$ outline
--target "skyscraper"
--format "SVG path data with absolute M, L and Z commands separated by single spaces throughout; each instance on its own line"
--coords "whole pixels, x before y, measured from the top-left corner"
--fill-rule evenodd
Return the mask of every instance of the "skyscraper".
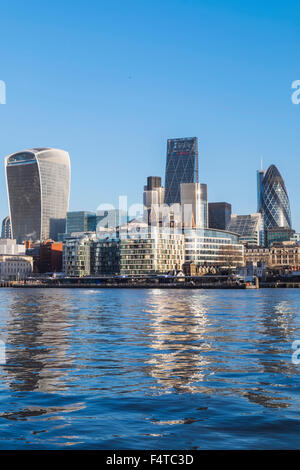
M 191 227 L 198 228 L 208 228 L 208 212 L 207 189 L 207 185 L 199 183 L 181 183 L 181 194 L 182 216 L 182 221 L 185 228 Z
M 2 223 L 1 238 L 4 239 L 11 239 L 11 230 L 10 217 L 8 216 L 3 219 Z
M 257 212 L 261 212 L 262 206 L 262 182 L 264 178 L 266 172 L 262 169 L 258 170 L 257 171 Z
M 263 215 L 264 223 L 264 229 L 266 230 L 278 227 L 287 228 L 291 228 L 291 213 L 288 195 L 283 178 L 275 165 L 271 165 L 268 169 L 261 183 L 261 211 Z
M 162 206 L 164 202 L 165 189 L 161 185 L 161 178 L 159 177 L 151 176 L 147 178 L 147 184 L 144 188 L 143 198 L 144 210 L 144 222 L 151 224 L 159 224 L 162 217 Z
M 198 140 L 196 136 L 192 138 L 168 139 L 167 144 L 167 155 L 165 179 L 165 203 L 169 205 L 177 203 L 180 203 L 180 183 L 198 183 Z
M 37 240 L 56 239 L 59 232 L 63 233 L 65 229 L 65 220 L 69 202 L 70 182 L 70 161 L 69 154 L 63 150 L 48 148 L 34 148 L 11 154 L 5 158 L 6 179 L 10 214 L 12 238 L 20 242 L 28 239 Z

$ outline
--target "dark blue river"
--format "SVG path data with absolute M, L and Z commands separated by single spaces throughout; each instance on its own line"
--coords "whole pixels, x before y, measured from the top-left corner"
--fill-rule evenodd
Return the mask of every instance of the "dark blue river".
M 0 449 L 262 449 L 300 449 L 300 366 L 292 362 L 292 341 L 300 339 L 300 292 L 295 289 L 228 290 L 92 289 L 12 289 L 0 288 L 0 336 L 5 348 L 0 367 Z

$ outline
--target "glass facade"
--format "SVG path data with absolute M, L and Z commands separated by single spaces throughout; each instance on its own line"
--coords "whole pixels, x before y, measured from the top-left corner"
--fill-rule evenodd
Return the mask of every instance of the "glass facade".
M 291 215 L 288 195 L 283 178 L 282 177 L 275 165 L 271 165 L 267 171 L 261 185 L 261 209 L 264 220 L 264 228 L 265 230 L 278 227 L 291 228 Z
M 51 238 L 56 240 L 59 232 L 64 232 L 66 215 L 69 201 L 70 183 L 70 161 L 68 153 L 62 150 L 47 148 L 37 148 L 7 156 L 5 160 L 6 176 L 9 202 L 12 238 L 20 242 L 28 239 L 37 240 L 43 240 Z
M 261 234 L 263 230 L 262 217 L 260 213 L 253 213 L 255 214 L 243 215 L 237 215 L 235 214 L 231 216 L 231 219 L 227 227 L 229 231 L 239 234 L 239 238 L 242 243 L 253 245 L 260 245 L 261 239 Z
M 96 231 L 96 214 L 92 212 L 84 211 L 73 211 L 67 213 L 66 228 L 66 233 L 70 234 L 73 233 L 79 232 Z
M 165 203 L 169 205 L 177 203 L 180 203 L 180 183 L 198 183 L 198 139 L 194 136 L 193 138 L 171 139 L 167 140 L 167 155 L 165 179 Z
M 262 208 L 262 182 L 264 178 L 265 174 L 265 170 L 258 170 L 257 173 L 257 212 L 260 212 Z
M 269 247 L 274 243 L 279 242 L 290 241 L 295 233 L 296 232 L 292 229 L 284 228 L 272 228 L 274 229 L 270 229 L 265 232 L 266 240 L 266 246 Z
M 6 239 L 11 239 L 11 230 L 10 217 L 8 216 L 3 219 L 2 224 L 1 238 Z
M 237 234 L 224 231 L 220 231 L 209 229 L 189 229 L 185 231 L 185 258 L 186 262 L 190 261 L 199 266 L 231 267 L 242 266 L 244 262 L 244 246 L 239 243 L 239 238 Z

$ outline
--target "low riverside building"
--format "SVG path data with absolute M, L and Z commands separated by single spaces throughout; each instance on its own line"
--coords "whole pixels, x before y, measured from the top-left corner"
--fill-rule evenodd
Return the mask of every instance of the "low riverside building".
M 24 244 L 18 244 L 17 245 L 16 240 L 10 239 L 0 239 L 0 255 L 4 255 L 8 254 L 15 255 L 24 255 L 25 253 L 25 249 L 26 249 Z
M 222 268 L 235 268 L 244 264 L 244 245 L 239 243 L 239 236 L 235 233 L 212 229 L 187 229 L 184 231 L 185 237 L 185 262 L 192 262 L 197 266 L 212 266 Z
M 19 280 L 25 278 L 32 273 L 33 269 L 33 259 L 31 256 L 23 255 L 0 255 L 0 278 L 3 280 Z
M 62 258 L 63 242 L 56 242 L 52 240 L 48 240 L 43 242 L 40 246 L 39 267 L 39 273 L 56 272 L 61 272 L 62 268 Z
M 265 247 L 258 246 L 256 247 L 246 247 L 245 250 L 245 262 L 251 262 L 253 263 L 262 262 L 269 266 L 270 249 Z
M 296 270 L 300 269 L 300 245 L 293 241 L 285 241 L 283 242 L 273 243 L 270 248 L 256 247 L 246 248 L 245 253 L 245 257 L 246 261 L 255 263 L 260 262 L 265 263 L 267 267 L 272 268 L 288 268 Z
M 121 227 L 117 233 L 117 238 L 108 238 L 94 242 L 96 246 L 93 248 L 95 256 L 94 264 L 95 268 L 94 274 L 146 275 L 149 274 L 162 274 L 181 270 L 184 262 L 184 236 L 180 231 L 172 230 L 168 230 L 158 227 L 151 227 L 144 223 L 134 222 Z
M 85 276 L 89 276 L 91 273 L 91 245 L 96 236 L 94 233 L 88 234 L 77 233 L 79 234 L 74 234 L 66 238 L 63 248 L 63 271 L 66 275 L 80 277 Z
M 269 266 L 274 267 L 280 267 L 289 268 L 295 270 L 300 270 L 300 246 L 294 242 L 287 241 L 280 243 L 273 243 L 270 249 L 269 262 Z

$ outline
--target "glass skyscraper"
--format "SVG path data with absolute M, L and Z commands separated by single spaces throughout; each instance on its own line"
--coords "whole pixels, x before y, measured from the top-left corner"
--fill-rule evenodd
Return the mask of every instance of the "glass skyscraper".
M 266 172 L 262 169 L 258 170 L 257 171 L 257 212 L 260 212 L 262 208 L 262 183 Z
M 8 216 L 3 219 L 2 223 L 1 238 L 4 239 L 11 239 L 11 230 L 10 217 Z
M 268 169 L 261 183 L 261 211 L 263 215 L 264 223 L 264 229 L 266 230 L 278 227 L 291 228 L 291 213 L 288 195 L 283 178 L 275 165 L 271 165 Z
M 5 158 L 6 179 L 11 223 L 11 236 L 19 242 L 30 239 L 35 240 L 57 239 L 58 232 L 65 232 L 65 223 L 69 200 L 70 186 L 70 161 L 69 154 L 63 150 L 48 148 L 34 148 L 10 155 Z
M 167 144 L 167 155 L 165 179 L 165 203 L 169 205 L 177 203 L 180 203 L 180 183 L 198 183 L 198 141 L 197 137 L 190 138 L 168 139 Z

